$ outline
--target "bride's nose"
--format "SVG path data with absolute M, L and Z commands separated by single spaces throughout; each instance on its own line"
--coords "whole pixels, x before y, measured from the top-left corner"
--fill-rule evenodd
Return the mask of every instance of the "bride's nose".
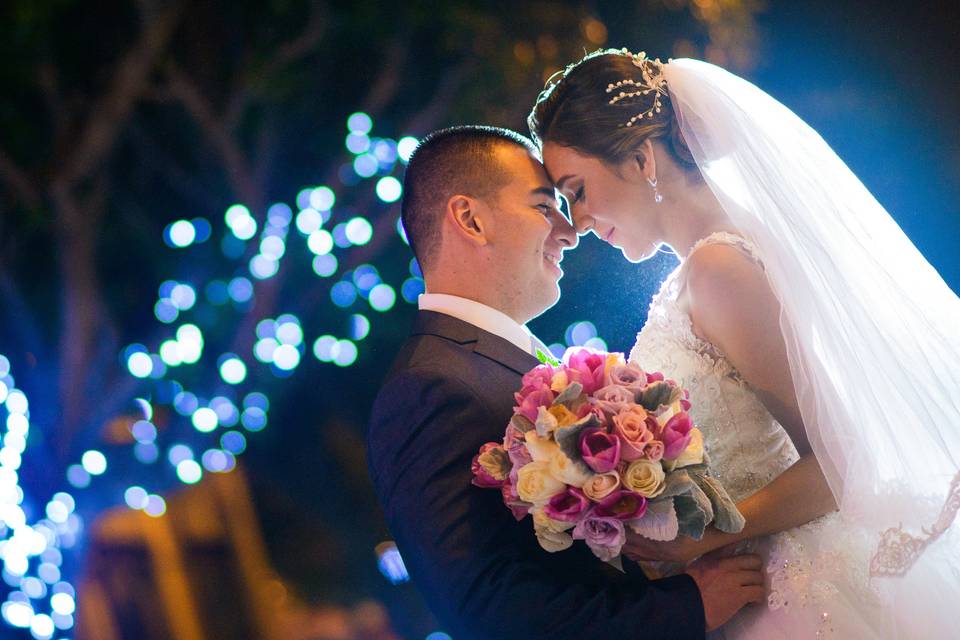
M 574 225 L 578 235 L 584 235 L 590 232 L 595 227 L 595 221 L 590 215 L 574 216 Z

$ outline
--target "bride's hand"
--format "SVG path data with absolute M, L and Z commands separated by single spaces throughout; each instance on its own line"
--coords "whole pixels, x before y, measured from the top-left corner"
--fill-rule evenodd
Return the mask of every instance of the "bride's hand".
M 716 548 L 709 539 L 709 528 L 703 538 L 699 541 L 682 534 L 672 541 L 660 542 L 651 540 L 628 530 L 625 543 L 621 551 L 626 557 L 635 562 L 650 561 L 665 561 L 679 563 L 684 565 Z

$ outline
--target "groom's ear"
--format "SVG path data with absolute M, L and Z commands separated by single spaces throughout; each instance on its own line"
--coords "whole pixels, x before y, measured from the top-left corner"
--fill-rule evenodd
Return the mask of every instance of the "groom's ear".
M 448 222 L 452 225 L 452 229 L 457 235 L 465 240 L 481 245 L 487 244 L 485 221 L 480 214 L 482 203 L 474 198 L 462 195 L 454 195 L 448 200 L 445 215 Z

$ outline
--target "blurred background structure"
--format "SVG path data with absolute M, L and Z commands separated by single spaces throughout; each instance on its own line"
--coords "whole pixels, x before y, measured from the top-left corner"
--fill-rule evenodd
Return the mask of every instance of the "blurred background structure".
M 960 126 L 960 64 L 954 52 L 959 9 L 955 2 L 878 4 L 744 0 L 684 0 L 390 3 L 283 0 L 248 2 L 10 0 L 0 8 L 0 270 L 0 638 L 430 638 L 447 638 L 406 578 L 367 479 L 363 440 L 368 408 L 397 346 L 407 334 L 423 282 L 398 224 L 403 166 L 418 138 L 441 126 L 482 122 L 526 131 L 525 117 L 546 78 L 588 50 L 624 46 L 660 57 L 705 57 L 749 78 L 793 109 L 824 136 L 885 206 L 955 291 L 960 287 Z M 530 326 L 554 350 L 578 343 L 626 351 L 643 322 L 650 296 L 676 262 L 670 254 L 633 266 L 590 236 L 565 260 L 564 299 Z

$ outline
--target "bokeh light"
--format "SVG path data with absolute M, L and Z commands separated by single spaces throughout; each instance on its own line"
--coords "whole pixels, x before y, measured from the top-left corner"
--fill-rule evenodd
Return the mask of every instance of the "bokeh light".
M 376 194 L 381 200 L 387 203 L 393 203 L 400 199 L 402 192 L 402 185 L 398 179 L 392 176 L 386 176 L 377 181 L 376 188 Z
M 352 244 L 359 246 L 367 244 L 372 239 L 373 229 L 369 221 L 362 217 L 357 217 L 352 219 L 347 223 L 346 230 L 346 235 Z
M 402 162 L 407 163 L 415 150 L 419 142 L 416 138 L 409 136 L 400 138 L 397 143 L 397 152 L 399 157 Z
M 184 248 L 192 244 L 195 240 L 197 236 L 196 230 L 194 226 L 190 221 L 184 220 L 179 220 L 169 225 L 168 230 L 169 242 L 170 246 L 177 248 Z
M 336 273 L 339 265 L 336 257 L 330 253 L 325 255 L 319 255 L 314 258 L 312 264 L 313 271 L 319 276 L 324 278 L 329 277 Z
M 107 470 L 107 461 L 105 456 L 100 452 L 96 450 L 88 450 L 81 456 L 81 463 L 85 471 L 91 475 L 101 475 Z
M 379 163 L 376 157 L 370 153 L 365 153 L 356 157 L 353 162 L 353 168 L 355 173 L 362 178 L 368 178 L 374 176 L 379 169 Z
M 334 205 L 336 201 L 336 196 L 333 190 L 326 186 L 320 186 L 310 191 L 309 201 L 311 206 L 318 211 L 329 211 Z
M 369 301 L 372 308 L 377 311 L 382 312 L 388 311 L 394 306 L 396 298 L 396 294 L 394 290 L 390 285 L 384 284 L 379 284 L 372 289 L 369 294 Z
M 366 134 L 370 132 L 373 125 L 371 117 L 367 114 L 363 112 L 355 112 L 350 115 L 347 120 L 347 128 L 353 133 L 362 134 Z
M 223 357 L 219 369 L 222 379 L 229 384 L 234 385 L 239 384 L 245 380 L 247 373 L 247 368 L 243 361 L 233 354 L 228 354 Z
M 370 322 L 363 314 L 352 314 L 350 321 L 350 336 L 352 339 L 357 341 L 365 339 L 368 335 L 370 331 Z

